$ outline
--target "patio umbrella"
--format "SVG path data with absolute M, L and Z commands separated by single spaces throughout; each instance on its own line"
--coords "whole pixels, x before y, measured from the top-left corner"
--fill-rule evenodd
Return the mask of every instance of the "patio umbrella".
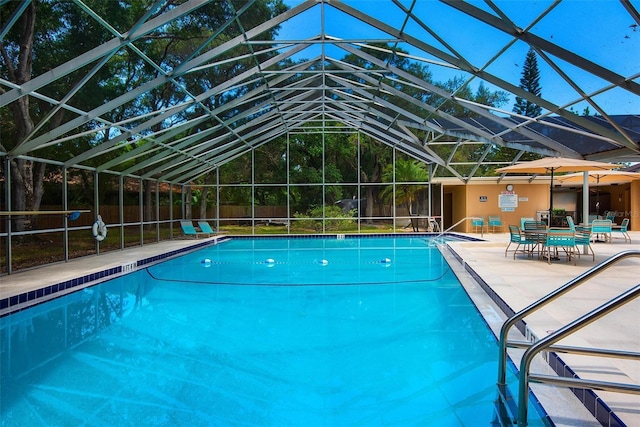
M 602 170 L 598 171 L 588 171 L 588 182 L 597 184 L 620 184 L 629 182 L 640 179 L 640 173 L 614 170 Z M 584 176 L 583 173 L 574 173 L 561 176 L 556 179 L 563 184 L 576 183 L 583 183 Z
M 618 184 L 630 182 L 636 180 L 640 180 L 640 173 L 627 171 L 602 170 L 598 171 L 588 171 L 588 183 L 596 183 L 596 214 L 599 214 L 599 184 Z M 564 184 L 567 183 L 584 183 L 584 175 L 581 173 L 575 173 L 562 176 L 558 178 L 558 181 Z
M 537 160 L 517 164 L 497 169 L 496 173 L 517 173 L 540 174 L 551 174 L 549 213 L 551 219 L 553 208 L 553 187 L 554 173 L 561 172 L 576 172 L 593 171 L 614 169 L 620 165 L 608 163 L 591 161 L 580 159 L 557 157 L 548 157 Z

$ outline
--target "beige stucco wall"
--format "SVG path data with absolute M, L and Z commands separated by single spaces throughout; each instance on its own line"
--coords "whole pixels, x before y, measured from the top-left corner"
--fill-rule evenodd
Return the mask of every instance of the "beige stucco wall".
M 521 217 L 536 217 L 538 210 L 549 210 L 549 183 L 514 184 L 514 192 L 518 198 L 518 205 L 513 212 L 502 212 L 499 206 L 499 195 L 506 190 L 506 184 L 473 184 L 458 186 L 447 186 L 444 192 L 451 191 L 453 196 L 453 223 L 470 216 L 483 216 L 487 222 L 489 215 L 497 215 L 501 216 L 504 232 L 509 224 L 519 225 Z M 454 230 L 467 233 L 472 231 L 471 221 L 466 221 Z
M 468 216 L 483 216 L 488 223 L 488 215 L 497 215 L 501 216 L 504 232 L 508 231 L 507 224 L 519 225 L 522 217 L 537 218 L 537 211 L 546 211 L 549 207 L 549 182 L 514 183 L 514 192 L 518 197 L 518 207 L 512 212 L 502 212 L 498 205 L 499 195 L 506 190 L 506 182 L 498 184 L 493 183 L 481 184 L 455 185 L 444 185 L 444 194 L 450 193 L 452 198 L 452 222 L 449 226 Z M 615 220 L 619 224 L 624 217 L 630 218 L 630 230 L 640 230 L 640 179 L 631 183 L 618 186 L 604 186 L 603 191 L 611 192 L 610 209 L 617 211 L 619 217 Z M 473 232 L 471 221 L 466 221 L 453 229 L 459 232 Z M 577 196 L 576 203 L 582 204 L 581 196 Z M 560 203 L 554 203 L 554 208 L 563 207 Z
M 640 230 L 640 179 L 635 181 L 631 182 L 630 189 L 630 207 L 628 211 L 629 216 L 630 220 L 630 228 L 633 230 Z

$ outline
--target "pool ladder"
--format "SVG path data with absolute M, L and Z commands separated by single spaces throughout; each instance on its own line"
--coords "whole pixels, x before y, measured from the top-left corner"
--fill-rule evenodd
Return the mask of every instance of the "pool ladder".
M 534 342 L 507 340 L 509 330 L 527 316 L 579 286 L 621 261 L 630 258 L 640 258 L 640 250 L 629 250 L 616 254 L 570 281 L 507 319 L 501 328 L 499 344 L 500 348 L 498 372 L 499 414 L 506 415 L 514 422 L 503 425 L 511 425 L 516 423 L 520 427 L 527 426 L 529 389 L 529 382 L 543 383 L 585 390 L 599 390 L 635 394 L 640 394 L 640 385 L 538 374 L 533 374 L 529 372 L 533 358 L 541 352 L 555 352 L 635 360 L 640 362 L 640 353 L 629 351 L 560 345 L 554 344 L 640 296 L 640 284 L 635 285 L 626 291 L 545 337 Z M 506 382 L 507 347 L 526 349 L 520 361 L 517 405 L 508 392 Z
M 469 216 L 471 217 L 466 217 L 460 220 L 445 230 L 440 232 L 440 233 L 430 240 L 430 246 L 435 246 L 439 244 L 444 244 L 444 240 L 442 238 L 443 236 L 457 226 L 465 221 L 470 220 L 472 220 L 481 219 L 481 218 L 473 216 Z M 481 237 L 483 236 L 482 227 L 481 229 Z

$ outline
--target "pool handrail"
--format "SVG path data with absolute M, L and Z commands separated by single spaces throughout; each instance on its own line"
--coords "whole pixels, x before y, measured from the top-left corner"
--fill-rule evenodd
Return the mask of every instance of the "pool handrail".
M 445 230 L 442 231 L 432 239 L 432 243 L 433 241 L 436 245 L 438 241 L 438 238 L 440 238 L 454 228 L 463 222 L 469 220 L 476 220 L 483 219 L 480 217 L 474 216 L 470 216 L 462 219 L 457 222 Z M 481 237 L 483 237 L 483 233 L 481 228 Z
M 538 382 L 549 382 L 574 387 L 579 383 L 581 389 L 590 387 L 622 392 L 640 393 L 640 387 L 631 385 L 590 380 L 572 379 L 539 375 L 529 375 L 528 371 L 532 358 L 542 350 L 610 357 L 640 359 L 640 354 L 632 352 L 568 346 L 554 346 L 553 344 L 628 302 L 640 296 L 640 284 L 634 287 L 545 337 L 533 343 L 509 341 L 507 337 L 510 329 L 524 318 L 540 308 L 555 300 L 621 261 L 631 257 L 640 257 L 640 250 L 628 250 L 616 254 L 590 269 L 538 300 L 513 315 L 504 322 L 500 331 L 499 346 L 498 386 L 499 390 L 506 387 L 506 377 L 507 347 L 520 348 L 526 348 L 520 363 L 520 374 L 518 404 L 518 426 L 527 426 L 528 396 L 528 389 L 529 377 Z

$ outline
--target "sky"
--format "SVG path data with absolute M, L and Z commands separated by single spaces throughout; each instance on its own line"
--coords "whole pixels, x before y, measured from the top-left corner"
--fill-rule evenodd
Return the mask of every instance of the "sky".
M 519 28 L 532 27 L 532 33 L 545 40 L 584 57 L 598 65 L 640 84 L 640 28 L 618 0 L 564 0 L 541 19 L 536 19 L 552 5 L 551 1 L 510 1 L 495 1 L 499 9 Z M 430 34 L 414 20 L 407 22 L 404 32 L 448 53 L 456 52 L 477 68 L 481 68 L 517 86 L 520 80 L 523 64 L 529 45 L 522 41 L 513 42 L 512 37 L 435 0 L 418 0 L 412 5 L 415 16 L 445 41 L 446 46 Z M 324 9 L 318 6 L 283 24 L 278 39 L 305 39 L 320 34 L 323 12 L 325 34 L 343 39 L 368 39 L 389 40 L 390 36 L 326 4 Z M 593 99 L 609 114 L 640 114 L 640 97 L 623 89 L 606 90 L 611 84 L 550 54 L 549 59 L 588 94 L 594 94 Z M 546 61 L 538 56 L 542 96 L 557 105 L 564 106 L 579 99 L 579 93 Z M 406 16 L 391 0 L 346 0 L 345 3 L 374 18 L 397 28 L 401 27 Z M 438 65 L 441 60 L 403 42 L 401 47 L 413 55 L 435 61 L 429 65 L 435 81 L 445 81 L 456 75 L 468 77 L 466 73 Z M 315 45 L 302 52 L 297 58 L 311 58 L 320 54 L 320 47 Z M 327 55 L 339 59 L 347 53 L 337 48 L 331 48 L 326 51 Z M 472 1 L 473 5 L 495 15 L 484 2 Z M 574 111 L 581 113 L 588 104 L 583 102 L 573 106 Z M 401 0 L 401 4 L 410 9 L 413 2 L 409 0 Z M 284 0 L 292 8 L 301 1 Z M 640 2 L 632 1 L 632 5 L 640 10 Z M 510 111 L 513 104 L 502 107 Z M 590 106 L 590 112 L 595 114 L 595 109 Z M 485 83 L 491 90 L 497 88 Z M 505 52 L 494 58 L 504 48 Z

